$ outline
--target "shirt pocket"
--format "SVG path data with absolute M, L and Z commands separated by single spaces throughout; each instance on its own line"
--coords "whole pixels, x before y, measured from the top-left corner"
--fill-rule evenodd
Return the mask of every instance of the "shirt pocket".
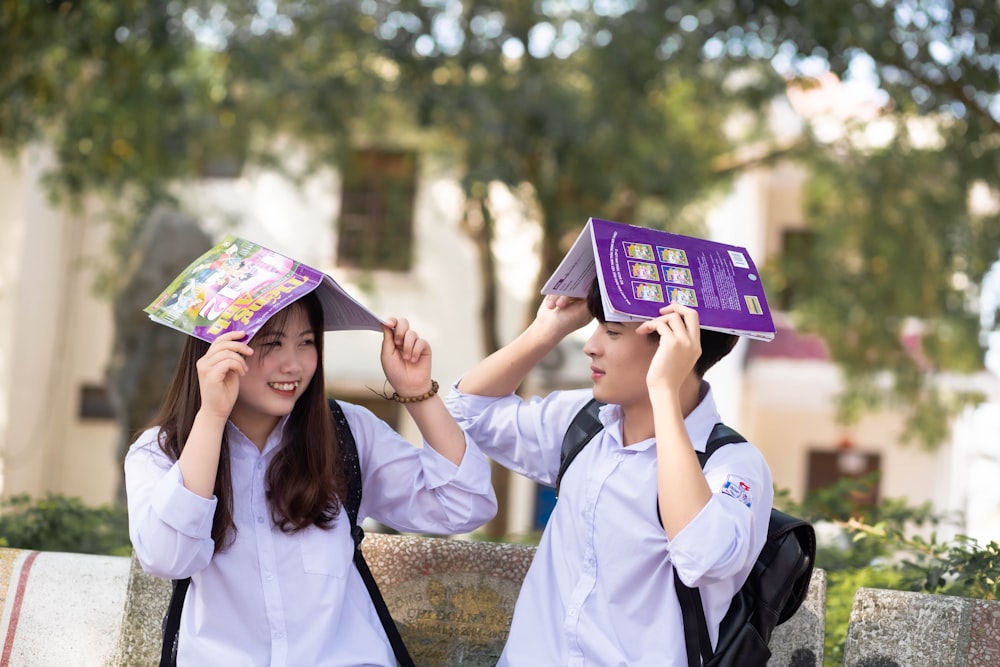
M 352 561 L 353 553 L 353 542 L 346 541 L 338 529 L 324 530 L 314 526 L 295 534 L 301 556 L 304 573 L 337 578 L 344 578 Z

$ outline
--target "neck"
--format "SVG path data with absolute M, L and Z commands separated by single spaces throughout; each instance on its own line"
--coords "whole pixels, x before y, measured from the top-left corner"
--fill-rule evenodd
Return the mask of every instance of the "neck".
M 630 405 L 622 405 L 623 417 L 623 445 L 628 446 L 652 438 L 655 434 L 653 408 L 647 394 L 643 401 Z M 678 393 L 679 405 L 682 417 L 686 419 L 700 403 L 703 398 L 703 387 L 706 392 L 708 386 L 703 384 L 702 380 L 692 373 L 682 384 Z
M 280 420 L 279 418 L 262 415 L 256 418 L 248 418 L 244 415 L 238 415 L 235 409 L 230 417 L 230 421 L 262 452 L 266 444 L 268 438 Z

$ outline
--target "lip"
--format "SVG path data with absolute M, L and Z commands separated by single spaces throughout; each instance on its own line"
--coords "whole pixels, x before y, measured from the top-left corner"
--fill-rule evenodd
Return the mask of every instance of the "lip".
M 287 382 L 272 382 L 268 383 L 268 387 L 273 391 L 281 396 L 290 397 L 294 396 L 299 385 L 299 381 L 291 381 Z
M 605 375 L 605 372 L 593 366 L 590 367 L 591 373 L 591 379 L 596 381 Z

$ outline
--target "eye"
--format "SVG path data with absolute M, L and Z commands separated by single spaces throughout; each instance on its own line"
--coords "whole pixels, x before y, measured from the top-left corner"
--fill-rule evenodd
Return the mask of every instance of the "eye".
M 315 346 L 316 342 L 314 338 L 308 338 L 303 340 L 302 340 L 301 344 L 304 346 Z

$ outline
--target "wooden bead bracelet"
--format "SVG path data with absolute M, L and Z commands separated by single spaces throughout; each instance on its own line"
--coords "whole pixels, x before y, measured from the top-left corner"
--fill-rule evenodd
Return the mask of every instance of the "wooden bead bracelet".
M 432 379 L 431 382 L 431 388 L 426 392 L 417 396 L 401 396 L 396 392 L 394 391 L 391 396 L 388 396 L 389 399 L 403 404 L 419 402 L 426 400 L 437 394 L 439 389 L 439 385 L 438 382 Z

